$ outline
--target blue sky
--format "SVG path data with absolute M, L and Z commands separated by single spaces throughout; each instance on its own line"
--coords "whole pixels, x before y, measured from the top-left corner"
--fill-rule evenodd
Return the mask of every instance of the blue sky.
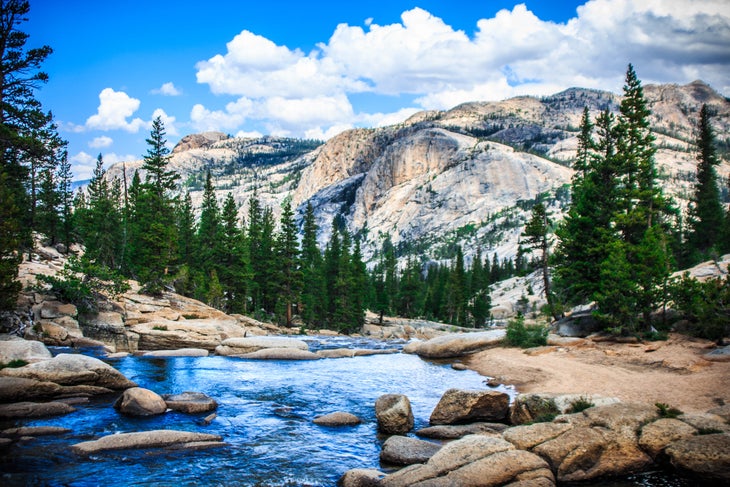
M 627 63 L 632 62 L 644 83 L 686 83 L 701 78 L 726 96 L 730 94 L 730 3 L 726 0 L 525 0 L 413 0 L 327 1 L 127 0 L 123 2 L 64 0 L 31 0 L 31 13 L 21 29 L 30 34 L 29 47 L 47 44 L 55 50 L 43 67 L 51 79 L 37 94 L 45 108 L 53 112 L 61 134 L 67 141 L 76 179 L 88 179 L 98 153 L 102 153 L 107 164 L 143 157 L 151 120 L 158 115 L 165 121 L 170 147 L 186 134 L 216 129 L 236 136 L 269 134 L 326 139 L 348 128 L 394 124 L 423 109 L 447 109 L 465 101 L 498 100 L 522 94 L 546 95 L 574 86 L 620 91 Z

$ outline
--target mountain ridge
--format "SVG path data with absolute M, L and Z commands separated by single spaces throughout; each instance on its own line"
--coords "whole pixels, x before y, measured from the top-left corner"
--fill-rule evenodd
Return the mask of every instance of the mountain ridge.
M 450 258 L 449 249 L 462 244 L 467 258 L 479 247 L 486 254 L 497 253 L 500 259 L 513 257 L 530 202 L 540 195 L 546 196 L 552 220 L 559 220 L 567 203 L 566 190 L 573 172 L 569 167 L 577 146 L 577 132 L 584 105 L 589 107 L 592 116 L 605 109 L 617 111 L 621 97 L 611 92 L 574 87 L 546 97 L 518 97 L 496 102 L 466 102 L 446 111 L 420 111 L 399 124 L 378 128 L 356 128 L 344 132 L 323 143 L 269 136 L 256 139 L 233 138 L 221 133 L 192 134 L 181 139 L 172 152 L 170 168 L 179 172 L 197 207 L 200 201 L 204 171 L 211 170 L 220 201 L 231 190 L 243 216 L 249 196 L 254 193 L 277 213 L 283 200 L 290 197 L 300 216 L 308 202 L 313 204 L 321 231 L 320 242 L 327 241 L 334 216 L 341 215 L 350 231 L 361 238 L 365 258 L 372 258 L 387 234 L 403 255 L 411 251 L 425 258 Z M 730 174 L 728 158 L 730 143 L 730 102 L 700 80 L 684 85 L 645 85 L 644 89 L 657 148 L 656 160 L 664 190 L 684 206 L 690 194 L 696 159 L 692 151 L 697 113 L 703 102 L 711 108 L 722 160 L 718 171 L 723 179 Z M 107 173 L 110 178 L 121 176 L 122 164 L 115 164 Z M 125 163 L 128 180 L 142 162 Z M 248 156 L 250 164 L 239 164 Z

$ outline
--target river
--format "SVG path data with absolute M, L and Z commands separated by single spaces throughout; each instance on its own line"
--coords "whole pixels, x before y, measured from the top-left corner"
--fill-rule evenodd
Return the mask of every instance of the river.
M 37 438 L 8 448 L 0 461 L 3 485 L 125 486 L 142 485 L 169 486 L 199 485 L 244 486 L 333 486 L 345 471 L 352 468 L 381 468 L 378 458 L 383 438 L 377 434 L 374 404 L 379 395 L 390 393 L 406 394 L 411 401 L 417 429 L 428 425 L 428 418 L 443 393 L 449 388 L 486 389 L 484 378 L 471 371 L 455 371 L 447 364 L 424 361 L 416 355 L 397 354 L 311 361 L 258 361 L 216 356 L 206 357 L 150 358 L 132 357 L 105 360 L 133 381 L 160 394 L 195 391 L 204 393 L 218 400 L 217 418 L 208 425 L 203 425 L 202 416 L 171 412 L 151 418 L 124 417 L 111 407 L 117 395 L 93 399 L 73 413 L 61 417 L 0 424 L 0 428 L 15 426 L 60 426 L 72 429 L 70 434 Z M 69 445 L 117 432 L 132 432 L 155 429 L 178 429 L 221 435 L 228 446 L 198 451 L 126 451 L 108 452 L 85 458 L 70 452 Z M 314 417 L 335 411 L 351 412 L 364 420 L 359 426 L 330 428 L 312 424 Z M 644 476 L 604 485 L 625 486 L 683 486 L 681 479 L 671 480 L 662 474 L 658 476 Z M 356 342 L 340 339 L 310 339 L 310 349 L 329 348 L 336 346 L 381 347 L 383 342 Z M 53 352 L 69 352 L 65 348 Z

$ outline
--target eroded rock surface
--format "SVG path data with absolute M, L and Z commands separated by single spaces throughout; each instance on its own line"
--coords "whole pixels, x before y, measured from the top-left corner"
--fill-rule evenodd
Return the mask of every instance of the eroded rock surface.
M 168 447 L 196 442 L 219 442 L 223 439 L 217 435 L 171 430 L 154 430 L 143 432 L 111 434 L 96 440 L 78 443 L 71 447 L 76 454 L 88 455 L 104 451 L 113 450 Z
M 413 428 L 414 423 L 414 419 L 409 399 L 405 395 L 393 394 L 381 395 L 376 401 L 375 406 L 376 417 L 379 431 L 386 434 L 405 434 Z
M 494 391 L 471 391 L 455 389 L 449 389 L 443 395 L 430 417 L 431 425 L 454 424 L 460 424 L 479 421 L 497 421 L 504 420 L 509 412 L 509 396 L 505 393 Z

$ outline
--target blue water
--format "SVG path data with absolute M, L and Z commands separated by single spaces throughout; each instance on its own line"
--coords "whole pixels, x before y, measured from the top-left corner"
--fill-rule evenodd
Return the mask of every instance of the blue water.
M 56 418 L 21 422 L 28 426 L 52 425 L 71 428 L 72 434 L 39 438 L 9 447 L 0 463 L 3 473 L 0 485 L 172 485 L 306 486 L 333 485 L 346 470 L 353 468 L 379 468 L 379 453 L 383 439 L 376 432 L 374 402 L 380 395 L 388 393 L 406 394 L 411 401 L 417 428 L 427 426 L 429 415 L 447 388 L 485 389 L 484 378 L 471 371 L 454 371 L 447 365 L 426 362 L 413 355 L 395 354 L 311 361 L 259 361 L 222 357 L 141 358 L 131 357 L 107 361 L 141 386 L 162 394 L 189 391 L 202 392 L 218 400 L 217 418 L 207 427 L 201 421 L 205 414 L 195 416 L 172 412 L 154 418 L 131 418 L 120 415 L 111 407 L 117 395 L 96 399 L 71 414 Z M 69 445 L 117 432 L 145 431 L 154 429 L 178 429 L 221 435 L 229 446 L 199 451 L 127 451 L 109 452 L 86 458 L 72 454 Z M 316 416 L 340 410 L 353 413 L 363 420 L 362 425 L 338 428 L 319 427 L 311 422 Z M 312 344 L 312 348 L 328 347 L 326 342 Z M 0 428 L 19 425 L 5 423 Z
M 390 393 L 406 394 L 410 399 L 415 417 L 415 429 L 428 426 L 428 418 L 443 393 L 449 388 L 486 389 L 484 378 L 471 371 L 454 371 L 448 364 L 423 361 L 415 355 L 399 354 L 310 361 L 260 361 L 221 357 L 142 358 L 129 357 L 107 361 L 141 386 L 162 394 L 189 391 L 202 392 L 218 400 L 217 418 L 206 426 L 201 419 L 208 414 L 190 415 L 174 412 L 151 418 L 133 418 L 120 415 L 111 407 L 119 394 L 95 398 L 87 404 L 78 405 L 76 412 L 56 418 L 0 423 L 0 429 L 18 426 L 61 426 L 71 429 L 71 433 L 20 442 L 0 450 L 0 485 L 87 486 L 122 486 L 147 485 L 179 487 L 189 485 L 252 486 L 333 486 L 344 472 L 352 468 L 381 468 L 379 454 L 384 437 L 377 435 L 374 404 L 379 395 Z M 177 429 L 221 435 L 228 446 L 199 451 L 137 450 L 106 452 L 86 458 L 70 452 L 70 445 L 118 432 L 135 432 L 155 429 Z M 689 487 L 695 484 L 672 473 L 655 472 L 597 484 L 603 487 Z M 362 425 L 336 428 L 319 427 L 311 422 L 315 417 L 335 411 L 348 411 L 363 419 Z M 381 348 L 393 345 L 377 341 L 340 338 L 309 339 L 311 349 L 340 347 Z M 98 355 L 99 351 L 83 350 L 86 354 Z M 68 348 L 54 351 L 68 353 Z

